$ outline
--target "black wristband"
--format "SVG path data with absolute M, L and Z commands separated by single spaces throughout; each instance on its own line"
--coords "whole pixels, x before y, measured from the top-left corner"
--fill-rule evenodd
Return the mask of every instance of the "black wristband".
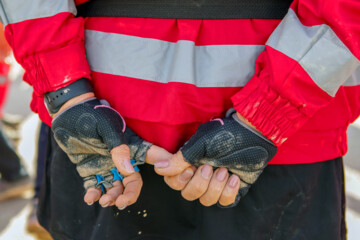
M 70 99 L 85 93 L 92 92 L 93 92 L 93 89 L 88 79 L 82 78 L 72 83 L 67 86 L 55 91 L 49 92 L 45 94 L 45 104 L 50 114 L 54 114 L 58 112 L 62 105 Z

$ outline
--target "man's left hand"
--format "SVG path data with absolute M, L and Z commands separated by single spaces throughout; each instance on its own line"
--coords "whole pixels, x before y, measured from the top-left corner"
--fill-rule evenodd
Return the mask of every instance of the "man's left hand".
M 197 131 L 169 161 L 155 162 L 155 170 L 158 174 L 166 177 L 165 180 L 171 188 L 181 190 L 184 198 L 188 200 L 194 200 L 198 198 L 203 205 L 208 206 L 212 205 L 219 201 L 220 205 L 232 207 L 236 205 L 242 197 L 246 195 L 249 189 L 255 182 L 261 174 L 269 161 L 276 155 L 277 148 L 248 122 L 244 121 L 239 114 L 232 109 L 228 111 L 227 117 L 220 119 L 215 119 L 211 121 L 200 125 Z M 228 170 L 236 175 L 229 178 Z M 196 171 L 192 165 L 199 167 Z M 214 173 L 212 167 L 217 168 Z M 238 190 L 235 195 L 235 189 Z
M 210 206 L 218 203 L 223 206 L 228 206 L 235 202 L 241 183 L 241 182 L 238 176 L 233 174 L 229 174 L 228 170 L 222 167 L 217 169 L 214 171 L 212 166 L 206 164 L 197 168 L 186 162 L 180 150 L 168 161 L 156 162 L 155 165 L 155 171 L 159 174 L 164 176 L 164 180 L 172 189 L 180 191 L 183 197 L 187 200 L 192 201 L 198 199 L 203 206 Z

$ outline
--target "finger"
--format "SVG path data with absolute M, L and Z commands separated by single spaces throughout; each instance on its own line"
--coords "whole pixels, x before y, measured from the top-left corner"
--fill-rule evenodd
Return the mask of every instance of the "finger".
M 152 145 L 148 150 L 146 154 L 145 161 L 145 162 L 149 164 L 154 165 L 155 162 L 160 161 L 165 161 L 171 159 L 173 155 L 166 150 L 158 146 L 154 145 Z
M 181 173 L 187 168 L 191 166 L 192 165 L 187 162 L 186 162 L 180 150 L 177 153 L 172 156 L 173 157 L 168 160 L 160 161 L 158 161 L 154 163 L 156 173 L 163 176 L 172 176 L 177 175 Z
M 124 144 L 123 144 L 114 148 L 110 151 L 112 158 L 113 161 L 115 165 L 118 170 L 122 175 L 127 176 L 135 172 L 134 168 L 133 167 L 130 162 L 130 150 L 128 146 Z
M 128 206 L 136 202 L 140 194 L 143 183 L 140 173 L 137 172 L 123 179 L 124 191 L 122 195 L 121 195 L 117 198 L 115 203 L 117 207 L 121 210 L 125 209 Z
M 196 168 L 195 166 L 191 166 L 184 170 L 181 174 L 173 176 L 165 176 L 164 179 L 167 185 L 173 189 L 179 191 L 183 189 L 187 184 L 193 176 L 196 170 Z
M 219 200 L 219 204 L 223 206 L 227 206 L 231 204 L 235 201 L 237 195 L 240 188 L 241 182 L 238 176 L 233 174 L 228 180 L 226 185 L 221 195 Z
M 95 188 L 89 188 L 89 190 L 88 188 L 84 197 L 84 201 L 89 205 L 91 205 L 95 202 L 98 201 L 102 194 L 102 193 L 101 189 Z
M 201 204 L 205 206 L 210 206 L 215 204 L 218 202 L 221 195 L 223 191 L 229 177 L 228 170 L 225 168 L 218 168 L 214 173 L 212 177 L 208 188 L 206 192 L 199 199 Z
M 107 189 L 106 193 L 102 195 L 99 201 L 99 204 L 103 207 L 111 206 L 114 205 L 117 198 L 123 191 L 123 186 L 121 182 L 120 181 L 117 181 L 113 182 L 113 187 Z
M 200 167 L 199 167 L 195 174 L 186 186 L 182 191 L 182 196 L 187 200 L 192 201 L 199 198 L 205 193 L 208 188 L 213 171 L 213 168 L 209 165 L 204 165 Z

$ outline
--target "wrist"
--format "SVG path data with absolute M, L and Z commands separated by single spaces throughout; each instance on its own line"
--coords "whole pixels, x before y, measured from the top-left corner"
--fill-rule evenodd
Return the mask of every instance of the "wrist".
M 246 119 L 239 114 L 233 114 L 232 117 L 233 119 L 249 131 L 266 141 L 272 145 L 274 145 L 271 140 L 270 140 L 266 137 L 258 130 L 257 130 L 255 126 L 254 126 Z M 239 115 L 242 118 L 241 120 L 239 117 Z
M 55 91 L 49 92 L 46 93 L 44 97 L 45 104 L 50 115 L 52 115 L 56 114 L 65 103 L 74 98 L 87 93 L 92 93 L 93 89 L 88 79 L 82 78 L 62 88 Z
M 53 114 L 51 114 L 51 117 L 54 118 L 62 112 L 68 108 L 74 105 L 84 101 L 91 98 L 94 98 L 95 96 L 94 92 L 88 92 L 75 97 L 71 99 L 66 102 L 60 107 L 59 111 Z
M 252 124 L 245 118 L 239 113 L 237 111 L 236 114 L 239 120 L 249 127 L 258 132 L 259 133 L 261 133 L 261 131 L 260 131 Z

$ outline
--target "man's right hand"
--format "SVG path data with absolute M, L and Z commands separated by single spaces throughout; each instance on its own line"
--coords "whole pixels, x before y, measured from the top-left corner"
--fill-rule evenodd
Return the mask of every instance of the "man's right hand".
M 130 162 L 130 159 L 134 159 L 137 164 L 145 162 L 145 158 L 150 152 L 150 156 L 157 156 L 156 152 L 161 151 L 160 156 L 169 156 L 167 151 L 147 143 L 126 127 L 123 119 L 120 114 L 110 107 L 101 103 L 97 98 L 87 98 L 79 103 L 78 99 L 85 98 L 80 96 L 75 99 L 71 99 L 72 104 L 66 103 L 53 120 L 52 127 L 56 141 L 62 149 L 66 152 L 70 159 L 76 166 L 77 170 L 84 181 L 84 185 L 87 190 L 83 200 L 90 205 L 97 201 L 104 207 L 116 204 L 119 209 L 123 209 L 127 206 L 133 204 L 139 196 L 142 185 L 142 180 L 140 174 L 136 172 Z M 117 169 L 125 177 L 121 183 L 118 179 Z M 104 189 L 106 193 L 102 195 L 100 188 Z

